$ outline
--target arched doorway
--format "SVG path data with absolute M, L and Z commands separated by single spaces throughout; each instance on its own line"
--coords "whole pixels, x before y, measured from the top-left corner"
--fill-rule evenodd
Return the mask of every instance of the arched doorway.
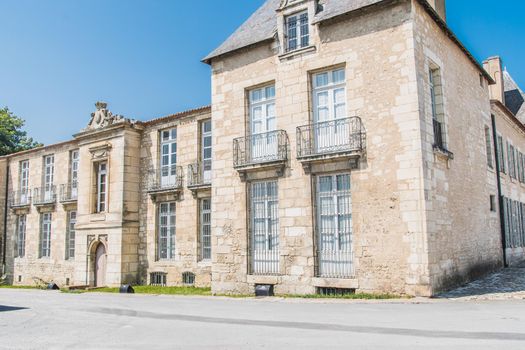
M 95 287 L 101 287 L 106 285 L 106 249 L 103 243 L 99 243 L 96 248 L 95 255 Z

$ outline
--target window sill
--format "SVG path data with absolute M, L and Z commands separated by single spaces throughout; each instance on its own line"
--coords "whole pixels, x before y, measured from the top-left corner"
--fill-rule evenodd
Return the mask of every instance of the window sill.
M 436 154 L 436 155 L 447 159 L 448 160 L 453 160 L 454 158 L 454 154 L 448 150 L 438 146 L 434 145 L 433 146 L 434 154 Z
M 316 51 L 316 47 L 313 45 L 312 45 L 302 48 L 291 51 L 286 52 L 278 56 L 281 61 L 284 60 L 292 59 L 296 56 L 301 55 L 305 53 L 314 52 Z

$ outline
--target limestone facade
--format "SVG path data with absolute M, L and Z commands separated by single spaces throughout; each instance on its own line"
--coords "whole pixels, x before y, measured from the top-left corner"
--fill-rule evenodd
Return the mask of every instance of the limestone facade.
M 269 18 L 252 26 L 262 33 L 232 35 L 244 44 L 237 48 L 230 41 L 205 59 L 212 69 L 212 105 L 148 121 L 133 121 L 110 113 L 105 103 L 98 103 L 87 127 L 66 142 L 0 158 L 0 208 L 7 219 L 5 227 L 5 272 L 12 283 L 21 285 L 51 280 L 61 285 L 117 286 L 125 283 L 210 286 L 214 293 L 252 294 L 257 285 L 271 285 L 276 294 L 303 294 L 352 291 L 428 296 L 503 266 L 504 256 L 509 264 L 524 258 L 525 233 L 525 196 L 525 170 L 516 163 L 516 176 L 510 177 L 507 170 L 496 171 L 497 134 L 509 141 L 518 156 L 525 151 L 525 128 L 505 105 L 500 63 L 491 59 L 482 68 L 447 28 L 443 1 L 406 0 L 392 1 L 361 1 L 369 5 L 326 18 L 340 9 L 332 2 L 268 0 L 250 21 L 265 15 Z

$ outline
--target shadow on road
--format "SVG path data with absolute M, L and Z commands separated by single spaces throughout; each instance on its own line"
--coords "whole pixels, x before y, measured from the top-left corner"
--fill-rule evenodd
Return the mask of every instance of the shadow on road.
M 437 298 L 453 298 L 476 297 L 492 294 L 506 294 L 523 293 L 525 298 L 525 263 L 504 269 L 451 291 L 445 292 L 437 296 Z
M 29 309 L 26 307 L 8 306 L 4 305 L 0 305 L 0 312 L 15 311 L 23 310 L 25 309 Z

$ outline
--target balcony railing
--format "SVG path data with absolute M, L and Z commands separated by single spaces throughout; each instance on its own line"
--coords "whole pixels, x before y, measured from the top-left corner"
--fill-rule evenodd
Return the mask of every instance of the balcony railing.
M 78 184 L 75 182 L 71 183 L 61 185 L 60 190 L 60 201 L 63 202 L 72 202 L 77 200 L 78 198 Z
M 350 278 L 354 276 L 353 259 L 353 255 L 351 251 L 337 250 L 321 250 L 317 252 L 318 265 L 317 263 L 317 274 L 319 277 L 332 278 Z
M 234 163 L 234 167 L 237 168 L 266 163 L 285 161 L 287 160 L 287 134 L 283 129 L 269 132 L 234 139 L 233 143 Z
M 278 249 L 269 250 L 261 249 L 251 249 L 251 273 L 255 275 L 275 275 L 279 274 L 279 258 L 280 254 Z
M 147 189 L 148 187 L 148 192 L 156 192 L 173 191 L 181 189 L 182 185 L 183 171 L 181 166 L 164 166 L 159 169 L 151 170 L 149 175 Z
M 31 190 L 27 189 L 29 190 L 18 191 L 14 191 L 10 193 L 9 199 L 9 203 L 10 207 L 20 207 L 29 206 L 31 203 Z
M 207 186 L 211 185 L 212 167 L 212 159 L 208 159 L 203 161 L 188 165 L 187 186 L 190 188 L 194 187 Z
M 52 204 L 56 202 L 56 186 L 54 185 L 43 186 L 45 187 L 35 188 L 33 191 L 33 204 L 36 205 L 41 205 Z
M 334 154 L 359 153 L 363 152 L 366 147 L 366 132 L 359 117 L 352 117 L 347 118 L 316 123 L 297 127 L 297 158 L 306 158 Z

